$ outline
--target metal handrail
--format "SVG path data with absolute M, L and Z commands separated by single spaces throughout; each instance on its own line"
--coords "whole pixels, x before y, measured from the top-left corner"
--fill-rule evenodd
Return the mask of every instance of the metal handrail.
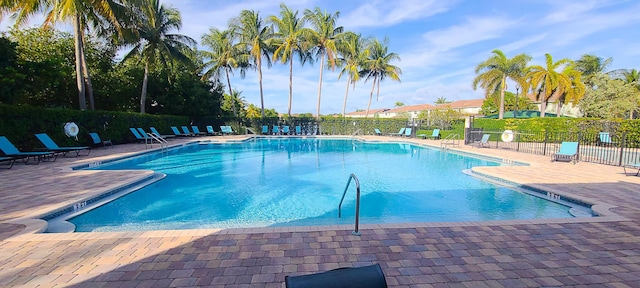
M 338 209 L 339 211 L 339 219 L 341 216 L 341 206 L 345 197 L 346 193 L 348 189 L 352 179 L 355 181 L 356 185 L 356 201 L 355 222 L 355 227 L 353 233 L 352 231 L 352 235 L 356 236 L 360 236 L 361 234 L 359 231 L 359 221 L 360 199 L 360 184 L 358 178 L 352 173 L 350 175 L 342 196 Z
M 455 134 L 451 134 L 446 137 L 441 142 L 441 147 L 443 147 L 447 145 L 459 146 L 460 136 L 461 135 L 457 134 L 453 133 Z M 457 142 L 454 142 L 455 141 Z
M 163 138 L 160 136 L 156 135 L 153 133 L 147 133 L 147 134 L 151 139 L 155 140 L 161 144 L 161 147 L 163 150 L 167 148 L 168 144 L 167 140 Z

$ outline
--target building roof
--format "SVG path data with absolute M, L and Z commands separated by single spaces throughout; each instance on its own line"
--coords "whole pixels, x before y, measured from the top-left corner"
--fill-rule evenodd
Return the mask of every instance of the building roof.
M 383 112 L 389 110 L 386 108 L 381 108 L 379 109 L 373 109 L 369 110 L 369 115 L 373 115 L 374 114 Z M 366 110 L 362 110 L 364 111 L 357 111 L 346 113 L 346 115 L 364 115 L 366 114 Z
M 418 104 L 420 105 L 416 105 L 404 106 L 395 108 L 385 111 L 385 113 L 392 113 L 411 112 L 418 111 L 431 110 L 436 108 L 435 106 L 428 104 Z
M 455 109 L 474 108 L 478 108 L 482 107 L 482 105 L 485 99 L 473 99 L 471 100 L 460 100 L 449 103 L 443 104 L 438 105 L 437 108 L 440 109 L 444 109 L 448 108 Z

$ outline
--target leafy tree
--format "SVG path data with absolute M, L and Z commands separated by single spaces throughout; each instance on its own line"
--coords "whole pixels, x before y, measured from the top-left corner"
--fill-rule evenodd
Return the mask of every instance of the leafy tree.
M 448 101 L 447 101 L 446 97 L 439 97 L 434 103 L 434 104 L 439 105 L 450 103 L 452 102 Z
M 352 32 L 345 32 L 344 37 L 342 37 L 337 47 L 340 57 L 338 63 L 343 67 L 338 76 L 339 80 L 345 73 L 347 76 L 346 89 L 342 112 L 342 116 L 344 117 L 346 113 L 346 106 L 350 84 L 355 89 L 356 82 L 360 80 L 360 73 L 366 61 L 369 54 L 368 46 L 369 39 L 363 38 L 360 34 L 356 34 Z
M 135 44 L 132 50 L 124 56 L 124 60 L 130 59 L 134 55 L 140 55 L 145 67 L 140 100 L 140 112 L 145 114 L 146 108 L 146 101 L 149 69 L 149 65 L 157 60 L 166 68 L 175 60 L 187 64 L 191 64 L 191 59 L 186 54 L 191 52 L 189 45 L 195 45 L 195 40 L 187 36 L 179 34 L 171 34 L 171 30 L 180 30 L 182 24 L 180 14 L 178 10 L 160 4 L 159 0 L 149 0 L 148 4 L 135 11 L 138 18 L 133 25 L 135 30 L 139 36 L 134 42 Z
M 369 57 L 364 64 L 365 69 L 360 73 L 366 76 L 365 81 L 373 79 L 371 91 L 366 113 L 365 114 L 365 118 L 368 116 L 374 90 L 377 83 L 377 100 L 379 96 L 380 84 L 384 79 L 388 77 L 393 80 L 400 82 L 400 76 L 402 72 L 400 68 L 391 64 L 392 61 L 400 61 L 398 54 L 392 52 L 388 52 L 388 38 L 385 38 L 382 43 L 376 39 L 372 41 L 369 50 L 370 52 Z
M 304 17 L 311 25 L 314 29 L 305 29 L 306 38 L 314 47 L 316 57 L 320 57 L 320 69 L 318 89 L 318 93 L 317 112 L 316 116 L 320 119 L 320 112 L 321 96 L 323 72 L 325 63 L 325 56 L 327 59 L 327 63 L 331 70 L 335 68 L 336 61 L 335 61 L 337 49 L 337 41 L 342 35 L 344 28 L 336 24 L 340 14 L 339 12 L 329 13 L 325 11 L 324 12 L 317 6 L 313 11 L 309 9 L 304 10 Z
M 402 107 L 406 105 L 402 102 L 398 101 L 394 103 L 394 107 Z
M 278 117 L 278 113 L 273 109 L 269 109 L 263 110 L 259 109 L 253 104 L 249 104 L 248 108 L 247 109 L 247 115 L 245 115 L 249 118 L 257 118 L 274 117 Z M 260 115 L 262 114 L 263 112 L 265 116 Z
M 561 105 L 563 99 L 560 97 L 564 97 L 564 101 L 574 101 L 575 104 L 584 94 L 584 85 L 578 87 L 580 79 L 579 72 L 575 71 L 572 60 L 564 58 L 554 63 L 552 56 L 549 53 L 545 54 L 546 62 L 546 66 L 542 66 L 538 65 L 532 66 L 530 71 L 527 76 L 530 80 L 531 87 L 537 95 L 538 100 L 541 102 L 541 117 L 544 117 L 547 103 L 553 95 L 558 95 L 558 105 Z M 563 68 L 561 72 L 555 70 Z
M 633 112 L 637 110 L 640 105 L 640 94 L 636 88 L 630 83 L 625 83 L 621 80 L 617 79 L 611 79 L 607 74 L 597 74 L 592 78 L 595 89 L 588 89 L 585 94 L 584 98 L 580 102 L 579 107 L 585 117 L 594 117 L 607 119 L 624 118 L 629 114 L 629 118 L 633 119 Z
M 575 70 L 579 71 L 582 75 L 586 84 L 590 86 L 592 85 L 591 80 L 596 74 L 604 73 L 605 70 L 610 66 L 613 59 L 610 57 L 606 59 L 590 54 L 584 54 L 579 59 L 575 61 Z
M 229 95 L 233 95 L 229 74 L 233 73 L 233 69 L 240 68 L 240 74 L 243 79 L 245 75 L 245 71 L 247 67 L 246 58 L 234 43 L 234 32 L 230 30 L 220 30 L 216 28 L 210 28 L 209 33 L 202 36 L 202 45 L 212 50 L 210 51 L 200 51 L 201 56 L 207 60 L 203 65 L 202 69 L 204 70 L 203 79 L 208 79 L 213 77 L 219 80 L 223 70 L 226 77 Z M 239 115 L 236 109 L 238 105 L 230 105 L 234 116 Z
M 273 56 L 275 62 L 280 59 L 283 64 L 289 61 L 289 102 L 287 115 L 291 116 L 293 92 L 292 86 L 293 80 L 293 57 L 296 53 L 302 66 L 307 61 L 312 59 L 308 50 L 305 46 L 304 31 L 304 19 L 298 18 L 298 11 L 294 12 L 283 3 L 280 3 L 280 18 L 273 16 L 269 17 L 269 21 L 277 28 L 273 40 L 275 44 Z
M 517 106 L 516 103 L 516 96 L 513 92 L 505 91 L 504 100 L 504 107 L 505 111 L 511 111 L 532 110 L 537 108 L 535 104 L 533 104 L 529 98 L 525 97 L 517 97 Z M 500 92 L 495 92 L 484 100 L 481 109 L 480 113 L 484 115 L 490 115 L 495 114 L 499 112 L 500 98 Z
M 273 34 L 272 28 L 264 24 L 263 19 L 260 17 L 259 13 L 251 10 L 243 10 L 238 17 L 232 19 L 230 27 L 237 34 L 243 51 L 247 51 L 253 65 L 257 69 L 258 73 L 259 86 L 261 103 L 261 117 L 265 118 L 264 103 L 264 98 L 262 80 L 262 64 L 263 58 L 269 67 L 271 64 L 270 54 L 271 52 L 271 48 L 268 42 L 272 38 Z
M 504 92 L 507 88 L 507 78 L 516 80 L 526 68 L 528 63 L 532 58 L 526 54 L 519 54 L 511 58 L 507 58 L 506 55 L 500 50 L 496 49 L 492 51 L 494 55 L 485 61 L 477 65 L 475 69 L 476 77 L 473 82 L 474 91 L 479 86 L 485 90 L 485 96 L 487 97 L 497 91 L 500 92 L 499 119 L 503 119 L 504 111 Z
M 623 80 L 625 83 L 630 84 L 634 86 L 640 91 L 640 73 L 635 69 L 623 69 L 621 71 L 619 79 Z
M 242 92 L 234 89 L 231 94 L 224 94 L 223 102 L 221 107 L 223 111 L 233 112 L 235 117 L 239 116 L 242 117 L 246 117 L 246 109 L 247 105 L 246 101 L 242 95 L 241 97 Z M 240 111 L 238 112 L 235 111 Z
M 115 27 L 120 27 L 118 11 L 125 10 L 121 3 L 132 2 L 135 6 L 141 1 L 129 1 L 123 0 L 119 1 L 109 0 L 30 0 L 16 1 L 13 0 L 9 1 L 0 1 L 0 11 L 13 13 L 16 26 L 23 24 L 34 14 L 45 11 L 45 25 L 68 21 L 72 22 L 74 31 L 75 61 L 76 81 L 79 99 L 78 103 L 81 110 L 86 110 L 86 97 L 88 96 L 90 103 L 91 109 L 93 109 L 93 97 L 91 85 L 91 80 L 86 63 L 84 45 L 84 33 L 90 25 L 97 26 L 102 26 L 108 23 Z M 88 84 L 88 95 L 86 95 L 86 90 Z
M 428 120 L 431 124 L 430 125 L 437 127 L 444 130 L 450 130 L 456 120 L 463 118 L 463 114 L 458 111 L 454 110 L 450 108 L 444 109 L 440 109 L 428 111 L 421 111 L 417 118 L 424 120 Z
M 7 38 L 3 37 L 0 37 L 0 103 L 9 104 L 15 104 L 23 93 L 24 87 L 23 83 L 27 76 L 18 70 L 19 62 L 18 56 L 16 51 L 17 43 L 13 42 Z

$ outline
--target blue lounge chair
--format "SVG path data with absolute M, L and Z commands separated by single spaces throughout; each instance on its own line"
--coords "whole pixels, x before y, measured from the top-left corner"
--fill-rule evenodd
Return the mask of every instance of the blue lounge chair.
M 186 126 L 181 126 L 182 132 L 183 135 L 192 136 L 197 136 L 197 135 L 190 131 L 188 127 Z
M 11 169 L 14 163 L 16 158 L 12 157 L 0 157 L 0 162 L 7 162 L 8 167 L 6 167 L 4 168 Z
M 23 152 L 19 150 L 4 136 L 0 136 L 0 149 L 5 155 L 2 157 L 11 157 L 24 159 L 24 163 L 28 163 L 31 158 L 37 161 L 36 164 L 40 163 L 40 161 L 55 161 L 57 157 L 56 153 L 46 151 L 34 152 Z
M 137 141 L 141 142 L 148 143 L 149 139 L 149 138 L 145 132 L 144 131 L 140 132 L 135 128 L 129 128 L 132 133 L 136 139 Z
M 578 152 L 579 146 L 579 142 L 562 142 L 560 148 L 558 152 L 552 155 L 552 161 L 563 161 L 570 162 L 572 161 L 575 165 L 578 160 L 579 155 Z
M 175 126 L 171 126 L 172 131 L 176 137 L 184 137 L 189 136 L 188 134 L 184 134 L 178 130 L 179 129 Z
M 489 142 L 490 134 L 483 134 L 482 138 L 479 140 L 474 141 L 474 144 L 477 145 L 478 148 L 484 147 L 484 145 L 485 145 L 489 146 Z
M 81 151 L 85 151 L 87 152 L 85 156 L 87 156 L 90 154 L 91 148 L 87 146 L 67 147 L 61 147 L 56 144 L 46 133 L 35 134 L 35 136 L 43 143 L 47 150 L 52 152 L 61 153 L 65 156 L 70 152 L 74 152 L 75 156 L 79 156 Z
M 299 125 L 295 127 L 295 131 L 296 135 L 302 135 L 301 126 L 299 126 Z
M 435 140 L 437 140 L 441 138 L 440 133 L 440 129 L 434 129 L 432 132 L 432 133 L 431 137 Z
M 377 128 L 375 128 L 374 131 L 376 136 L 383 136 L 382 132 Z
M 113 144 L 111 140 L 102 140 L 98 134 L 94 132 L 89 133 L 89 134 L 92 139 L 94 145 L 101 145 L 105 146 L 110 145 L 108 146 L 113 146 Z
M 401 136 L 403 135 L 406 128 L 401 128 L 399 132 L 397 133 L 391 133 L 388 135 L 393 136 Z
M 268 125 L 264 125 L 263 124 L 261 133 L 264 135 L 268 134 L 269 132 Z
M 287 135 L 291 134 L 290 133 L 290 129 L 289 126 L 285 126 L 287 125 L 283 126 L 282 133 L 282 134 Z
M 280 134 L 279 131 L 279 126 L 275 125 L 274 125 L 272 130 L 272 134 L 274 135 L 278 135 Z
M 626 169 L 628 168 L 632 169 L 636 169 L 636 173 L 635 176 L 636 176 L 640 175 L 640 163 L 637 163 L 633 164 L 629 164 L 623 165 L 623 169 L 624 169 L 625 176 L 628 176 Z
M 226 125 L 224 126 L 220 126 L 221 130 L 223 135 L 228 135 L 233 134 L 233 130 L 232 130 L 231 126 Z
M 404 136 L 409 137 L 411 137 L 412 132 L 412 128 L 406 128 L 404 134 Z
M 167 134 L 163 134 L 159 133 L 157 129 L 153 127 L 150 127 L 151 133 L 158 137 L 165 139 L 175 138 L 176 136 L 177 135 Z
M 205 136 L 206 134 L 207 133 L 201 132 L 200 132 L 198 127 L 196 126 L 191 126 L 191 127 L 193 131 L 194 135 L 199 136 Z
M 231 134 L 235 134 L 235 133 L 232 128 L 232 127 L 228 125 L 226 126 L 225 126 L 228 133 Z
M 218 135 L 219 133 L 214 131 L 214 128 L 213 127 L 209 125 L 210 126 L 206 126 L 208 136 L 209 135 Z
M 597 146 L 608 146 L 616 144 L 612 141 L 612 140 L 611 136 L 609 132 L 600 132 L 597 141 Z

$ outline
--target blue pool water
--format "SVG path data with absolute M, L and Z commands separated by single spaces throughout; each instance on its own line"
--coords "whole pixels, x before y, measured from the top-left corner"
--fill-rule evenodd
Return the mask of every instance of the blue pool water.
M 349 176 L 352 172 L 359 178 L 361 186 L 361 223 L 430 222 L 439 221 L 470 221 L 573 217 L 568 213 L 569 207 L 477 179 L 461 172 L 475 166 L 496 166 L 500 163 L 403 143 L 367 143 L 353 140 L 333 139 L 272 138 L 254 140 L 240 143 L 187 145 L 164 154 L 151 154 L 103 165 L 91 169 L 150 169 L 167 174 L 167 178 L 69 220 L 76 225 L 76 231 L 107 231 L 210 228 L 353 224 L 355 211 L 355 186 L 351 185 L 342 208 L 342 218 L 338 218 L 338 205 Z

